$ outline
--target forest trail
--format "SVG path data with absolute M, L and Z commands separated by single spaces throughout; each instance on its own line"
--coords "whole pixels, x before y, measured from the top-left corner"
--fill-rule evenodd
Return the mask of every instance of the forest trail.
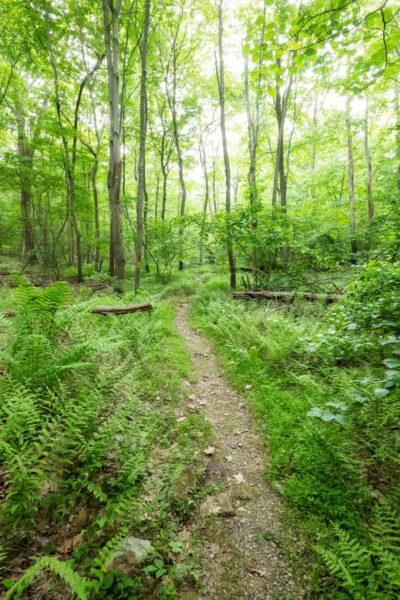
M 266 463 L 266 452 L 254 428 L 253 420 L 248 405 L 223 377 L 221 368 L 209 343 L 189 327 L 188 320 L 189 303 L 183 302 L 178 308 L 176 320 L 177 328 L 184 339 L 193 360 L 196 383 L 192 384 L 189 399 L 189 409 L 200 413 L 212 424 L 215 449 L 207 459 L 205 485 L 217 484 L 218 488 L 209 504 L 210 512 L 217 511 L 219 506 L 230 513 L 217 493 L 226 492 L 222 500 L 228 499 L 234 511 L 233 515 L 202 518 L 206 507 L 202 505 L 198 522 L 190 526 L 192 537 L 201 539 L 197 553 L 200 559 L 205 587 L 204 594 L 207 600 L 281 600 L 292 598 L 301 598 L 305 592 L 296 584 L 291 567 L 282 552 L 281 539 L 290 536 L 287 526 L 282 523 L 280 498 L 269 487 L 264 475 Z

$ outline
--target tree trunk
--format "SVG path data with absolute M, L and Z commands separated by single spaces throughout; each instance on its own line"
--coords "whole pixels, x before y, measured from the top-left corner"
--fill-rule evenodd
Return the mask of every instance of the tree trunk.
M 245 92 L 248 134 L 249 168 L 247 176 L 249 188 L 249 199 L 252 212 L 252 230 L 256 231 L 258 226 L 256 208 L 257 197 L 256 176 L 256 161 L 258 141 L 259 123 L 259 101 L 257 95 L 256 106 L 256 110 L 255 119 L 252 113 L 250 103 L 249 80 L 249 70 L 248 57 L 246 54 L 245 65 Z M 252 265 L 253 277 L 256 277 L 257 269 L 257 247 L 253 244 L 252 251 Z
M 364 147 L 366 164 L 367 176 L 367 184 L 368 206 L 368 222 L 369 226 L 372 222 L 374 217 L 374 205 L 372 187 L 372 170 L 370 153 L 369 148 L 369 99 L 366 95 L 365 115 L 364 122 Z M 369 250 L 371 246 L 371 238 L 369 233 L 366 242 L 366 249 Z
M 224 73 L 223 46 L 223 25 L 222 4 L 223 0 L 219 0 L 218 15 L 218 39 L 219 61 L 219 70 L 216 60 L 216 69 L 219 92 L 220 114 L 221 130 L 225 171 L 226 197 L 226 226 L 227 246 L 228 258 L 230 273 L 230 283 L 232 288 L 236 289 L 236 268 L 233 247 L 231 224 L 230 220 L 231 206 L 231 176 L 229 156 L 227 142 L 225 111 L 225 96 Z
M 167 194 L 167 181 L 168 175 L 165 169 L 163 169 L 162 172 L 163 176 L 162 195 L 162 202 L 161 219 L 164 223 L 165 217 L 166 204 Z
M 208 174 L 207 163 L 204 140 L 200 139 L 199 147 L 200 157 L 200 161 L 202 166 L 204 178 L 205 186 L 205 191 L 203 211 L 200 240 L 200 264 L 203 265 L 204 243 L 204 235 L 206 220 L 209 198 L 209 178 Z
M 22 99 L 21 105 L 12 110 L 16 115 L 18 135 L 18 150 L 20 162 L 20 180 L 21 198 L 20 202 L 21 208 L 22 227 L 21 260 L 23 262 L 29 261 L 33 258 L 32 254 L 35 247 L 34 234 L 31 217 L 32 191 L 33 162 L 35 151 L 35 144 L 40 134 L 43 120 L 47 108 L 51 90 L 51 85 L 46 91 L 35 127 L 30 140 L 27 135 L 26 130 L 27 126 L 26 111 L 26 104 L 28 88 Z
M 314 101 L 313 114 L 313 136 L 312 157 L 312 161 L 311 165 L 312 173 L 312 197 L 314 201 L 316 197 L 315 175 L 316 155 L 316 148 L 317 146 L 316 141 L 318 130 L 317 116 L 318 110 L 318 92 L 316 92 Z
M 354 169 L 353 146 L 351 120 L 351 116 L 350 112 L 351 104 L 350 96 L 348 96 L 346 106 L 346 123 L 348 147 L 348 182 L 349 192 L 350 214 L 351 245 L 351 253 L 357 253 L 357 242 L 355 234 L 356 227 L 355 220 L 355 206 L 354 183 Z
M 212 169 L 212 189 L 213 203 L 215 215 L 218 212 L 216 196 L 216 157 L 214 157 L 212 163 L 213 168 Z
M 141 60 L 141 81 L 140 104 L 140 141 L 139 156 L 138 179 L 138 191 L 136 211 L 137 217 L 136 227 L 137 229 L 136 255 L 135 286 L 135 294 L 137 294 L 140 287 L 141 257 L 143 242 L 143 199 L 146 193 L 145 170 L 146 137 L 147 127 L 146 85 L 147 73 L 147 62 L 148 36 L 150 16 L 150 0 L 146 0 L 142 42 L 140 50 Z M 146 207 L 146 219 L 147 217 L 147 205 Z
M 395 96 L 395 103 L 396 125 L 396 150 L 397 156 L 399 163 L 397 173 L 397 182 L 399 193 L 400 191 L 400 82 L 396 77 Z
M 97 184 L 96 179 L 98 167 L 98 157 L 96 156 L 94 163 L 92 167 L 91 176 L 92 188 L 93 192 L 94 210 L 95 234 L 96 239 L 95 258 L 95 271 L 99 273 L 100 255 L 100 229 L 99 216 L 98 195 Z
M 174 44 L 173 53 L 173 81 L 172 100 L 170 104 L 172 115 L 174 137 L 178 160 L 179 177 L 181 196 L 179 214 L 182 219 L 185 214 L 187 191 L 184 177 L 183 158 L 178 127 L 178 121 L 176 103 L 177 73 L 177 61 L 178 53 Z M 182 252 L 182 240 L 184 231 L 182 223 L 179 229 L 179 236 L 181 240 L 181 254 Z M 179 271 L 183 270 L 184 266 L 182 258 L 179 259 Z
M 109 274 L 123 280 L 125 271 L 125 261 L 123 245 L 120 198 L 121 178 L 122 167 L 120 149 L 120 110 L 119 87 L 119 19 L 122 0 L 103 0 L 104 39 L 106 52 L 110 120 L 109 162 L 108 181 L 107 179 L 110 211 L 110 251 Z M 112 23 L 110 23 L 109 12 L 111 12 Z
M 278 176 L 279 178 L 281 205 L 282 214 L 286 214 L 287 210 L 287 173 L 285 176 L 284 157 L 284 130 L 287 111 L 293 80 L 293 76 L 289 76 L 283 94 L 280 86 L 276 80 L 275 110 L 278 124 L 278 136 L 274 175 L 272 202 L 272 209 L 275 210 L 276 206 L 276 199 L 278 187 Z M 277 66 L 281 68 L 281 61 L 277 58 Z M 297 52 L 294 52 L 293 59 L 295 58 Z
M 158 209 L 159 197 L 160 179 L 158 174 L 156 174 L 156 184 L 155 203 L 155 207 L 154 214 L 155 222 L 157 222 L 158 218 Z

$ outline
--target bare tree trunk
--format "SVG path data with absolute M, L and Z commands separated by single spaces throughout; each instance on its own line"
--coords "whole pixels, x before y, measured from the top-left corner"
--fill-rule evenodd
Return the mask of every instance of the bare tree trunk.
M 212 192 L 214 211 L 216 215 L 218 212 L 217 202 L 216 197 L 216 157 L 213 157 L 212 164 Z
M 205 191 L 203 211 L 203 215 L 201 228 L 200 243 L 200 264 L 203 264 L 204 244 L 204 240 L 203 240 L 205 228 L 206 218 L 209 200 L 209 178 L 208 174 L 207 163 L 204 140 L 200 137 L 199 147 L 200 157 L 200 161 L 202 166 L 204 178 L 205 186 Z
M 18 134 L 18 145 L 22 171 L 20 175 L 21 183 L 21 206 L 22 228 L 22 238 L 21 261 L 26 262 L 30 257 L 34 249 L 34 238 L 31 217 L 32 191 L 31 180 L 33 164 L 33 149 L 27 148 L 25 137 Z
M 178 121 L 176 103 L 177 75 L 177 61 L 178 53 L 174 44 L 173 53 L 173 73 L 172 98 L 170 104 L 172 114 L 173 126 L 173 130 L 178 160 L 179 177 L 181 196 L 179 215 L 183 218 L 185 214 L 187 191 L 184 177 L 183 158 L 178 127 Z M 184 230 L 181 224 L 179 231 L 179 235 L 182 241 Z M 184 266 L 182 258 L 179 261 L 179 271 L 183 270 Z
M 228 259 L 230 271 L 230 283 L 232 288 L 236 289 L 236 268 L 233 247 L 231 224 L 230 220 L 231 206 L 231 176 L 229 156 L 227 143 L 225 109 L 225 95 L 224 72 L 223 47 L 223 23 L 222 6 L 223 0 L 219 0 L 218 17 L 218 39 L 219 61 L 219 68 L 216 60 L 216 69 L 219 92 L 221 131 L 225 169 L 226 191 L 226 227 L 227 243 Z
M 348 96 L 346 106 L 346 123 L 348 147 L 348 183 L 349 191 L 350 213 L 351 246 L 352 253 L 357 253 L 357 242 L 355 234 L 356 227 L 355 222 L 355 206 L 354 183 L 354 169 L 353 146 L 352 136 L 351 117 L 350 111 L 351 105 L 350 95 Z
M 123 245 L 120 198 L 121 178 L 122 167 L 120 149 L 120 125 L 119 72 L 119 19 L 121 10 L 122 0 L 103 0 L 104 39 L 106 52 L 110 119 L 109 165 L 108 180 L 108 188 L 110 211 L 110 253 L 109 272 L 111 276 L 115 276 L 119 279 L 124 279 L 125 267 L 125 261 Z M 111 23 L 108 15 L 111 11 Z
M 397 156 L 399 163 L 397 173 L 397 182 L 399 193 L 400 191 L 400 81 L 396 77 L 395 96 L 395 103 L 396 125 L 396 148 Z
M 276 84 L 276 95 L 274 103 L 278 126 L 278 133 L 277 148 L 275 164 L 273 188 L 272 203 L 272 209 L 275 210 L 276 206 L 276 199 L 278 188 L 278 175 L 280 188 L 281 210 L 284 215 L 287 211 L 287 173 L 285 176 L 284 157 L 284 130 L 287 111 L 290 96 L 294 77 L 290 75 L 282 92 L 282 91 L 277 79 Z M 277 58 L 277 66 L 281 68 L 281 60 Z M 297 53 L 293 52 L 293 61 Z
M 318 111 L 318 92 L 316 92 L 315 95 L 313 111 L 313 134 L 312 159 L 311 167 L 312 171 L 312 195 L 313 201 L 316 197 L 315 186 L 315 176 L 316 154 L 316 146 L 317 148 L 316 140 L 318 129 L 317 117 Z
M 162 201 L 161 220 L 164 221 L 165 219 L 166 202 L 167 196 L 167 180 L 168 176 L 167 172 L 163 169 L 163 175 L 162 196 Z
M 372 170 L 370 153 L 369 148 L 369 99 L 367 95 L 366 98 L 364 124 L 364 147 L 366 164 L 367 174 L 367 184 L 368 206 L 368 222 L 369 226 L 372 222 L 374 217 L 374 205 L 372 187 Z M 371 246 L 371 237 L 369 233 L 366 242 L 366 249 L 369 250 Z
M 252 113 L 250 103 L 249 80 L 249 70 L 248 57 L 246 54 L 245 65 L 245 92 L 248 134 L 249 168 L 247 177 L 249 188 L 249 195 L 250 205 L 253 212 L 252 219 L 252 230 L 256 231 L 258 225 L 257 220 L 257 215 L 255 211 L 257 199 L 256 174 L 256 161 L 258 141 L 259 125 L 259 101 L 257 95 L 256 106 L 256 110 L 255 119 Z M 256 277 L 257 269 L 257 249 L 255 244 L 252 248 L 252 263 L 253 277 Z
M 10 106 L 16 116 L 18 133 L 18 144 L 17 144 L 20 161 L 21 212 L 22 222 L 21 262 L 25 262 L 33 258 L 32 254 L 35 247 L 34 234 L 31 218 L 32 188 L 33 163 L 35 151 L 35 144 L 40 134 L 43 120 L 47 108 L 51 90 L 50 86 L 45 94 L 41 107 L 40 113 L 30 139 L 27 133 L 26 104 L 28 89 L 22 98 L 20 105 L 15 107 L 15 109 Z
M 175 141 L 170 138 L 170 129 L 165 122 L 164 111 L 166 105 L 162 105 L 158 110 L 161 123 L 163 129 L 161 138 L 160 155 L 160 162 L 163 180 L 162 183 L 162 193 L 161 216 L 161 221 L 165 220 L 166 205 L 167 197 L 167 184 L 169 172 L 169 165 Z M 169 101 L 169 95 L 168 97 L 168 103 Z
M 149 198 L 147 188 L 146 180 L 145 179 L 144 192 L 144 200 L 143 223 L 143 236 L 144 256 L 145 268 L 146 272 L 150 272 L 148 257 L 148 224 L 149 202 Z
M 148 36 L 150 16 L 150 0 L 146 0 L 142 42 L 140 50 L 141 60 L 141 81 L 140 104 L 140 141 L 139 158 L 138 177 L 137 216 L 136 228 L 137 230 L 136 255 L 137 261 L 135 275 L 135 294 L 137 294 L 140 287 L 141 257 L 143 242 L 143 199 L 146 193 L 145 170 L 146 137 L 147 127 L 146 85 L 147 73 L 147 62 Z M 147 217 L 147 205 L 146 207 L 146 219 Z M 146 206 L 147 202 L 145 197 Z
M 158 174 L 156 174 L 156 185 L 155 204 L 155 209 L 154 216 L 156 222 L 158 218 L 158 209 L 159 197 L 160 179 Z
M 98 167 L 98 160 L 97 155 L 94 162 L 92 168 L 91 175 L 92 189 L 93 193 L 94 209 L 95 233 L 96 240 L 95 257 L 95 271 L 99 273 L 100 253 L 100 227 L 99 218 L 98 195 L 97 184 L 96 179 Z

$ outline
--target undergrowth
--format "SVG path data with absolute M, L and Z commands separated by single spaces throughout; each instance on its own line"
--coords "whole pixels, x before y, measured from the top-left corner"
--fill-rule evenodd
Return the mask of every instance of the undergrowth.
M 1 567 L 7 600 L 30 592 L 50 598 L 62 588 L 64 597 L 94 598 L 177 597 L 176 586 L 180 584 L 173 552 L 168 544 L 176 538 L 180 521 L 188 517 L 178 512 L 168 493 L 177 469 L 198 469 L 208 429 L 202 418 L 177 423 L 173 408 L 184 398 L 180 381 L 190 375 L 190 359 L 174 324 L 173 303 L 157 301 L 154 312 L 106 317 L 89 313 L 94 304 L 133 303 L 133 292 L 126 292 L 122 298 L 111 295 L 93 296 L 86 287 L 74 292 L 66 284 L 58 283 L 42 289 L 33 287 L 22 277 L 12 299 L 17 312 L 14 319 L 0 319 L 1 337 L 4 351 L 1 365 L 0 446 L 0 483 Z M 132 577 L 110 571 L 110 560 L 122 538 L 128 535 L 149 538 L 155 549 L 149 561 L 160 560 L 165 566 L 166 581 L 144 570 L 146 563 Z M 15 563 L 24 576 L 15 578 Z M 197 569 L 195 564 L 187 566 L 188 575 Z

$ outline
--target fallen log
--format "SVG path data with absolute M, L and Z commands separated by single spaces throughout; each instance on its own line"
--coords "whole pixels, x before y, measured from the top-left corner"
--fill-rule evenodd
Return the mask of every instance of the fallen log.
M 307 292 L 269 291 L 257 291 L 247 290 L 243 292 L 233 292 L 233 299 L 258 299 L 281 300 L 281 299 L 293 301 L 296 296 L 303 299 L 312 301 L 324 299 L 327 304 L 333 303 L 339 300 L 341 296 L 337 294 L 325 293 L 326 294 Z
M 110 314 L 117 314 L 115 315 L 133 313 L 139 311 L 148 311 L 153 310 L 153 305 L 151 302 L 141 303 L 142 304 L 119 306 L 101 306 L 101 305 L 94 307 L 91 311 L 92 313 L 99 314 L 106 316 Z
M 113 314 L 119 315 L 124 314 L 132 313 L 140 311 L 148 311 L 153 310 L 153 304 L 150 302 L 143 303 L 134 305 L 117 306 L 99 305 L 90 310 L 91 313 L 98 314 L 105 316 Z M 0 313 L 7 317 L 15 317 L 15 309 L 2 309 Z

